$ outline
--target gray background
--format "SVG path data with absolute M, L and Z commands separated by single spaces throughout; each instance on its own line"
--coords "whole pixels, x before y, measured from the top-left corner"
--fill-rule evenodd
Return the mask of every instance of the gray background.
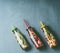
M 0 0 L 0 53 L 60 53 L 60 45 L 59 47 L 60 43 L 60 0 Z M 39 49 L 36 49 L 33 44 L 29 38 L 29 36 L 25 28 L 23 21 L 23 19 L 26 19 L 30 26 L 34 27 L 35 29 L 39 34 L 39 35 L 41 38 L 44 44 L 44 47 Z M 57 42 L 58 42 L 58 46 L 55 48 L 54 49 L 50 48 L 49 47 L 44 38 L 44 36 L 42 30 L 40 28 L 40 21 L 46 22 L 44 23 L 49 26 L 50 29 L 53 33 L 56 38 Z M 16 41 L 13 33 L 12 32 L 12 25 L 13 25 L 19 28 L 20 30 L 24 35 L 24 37 L 25 35 L 27 39 L 31 46 L 30 45 L 31 48 L 29 50 L 25 51 L 21 49 L 19 45 L 18 45 Z

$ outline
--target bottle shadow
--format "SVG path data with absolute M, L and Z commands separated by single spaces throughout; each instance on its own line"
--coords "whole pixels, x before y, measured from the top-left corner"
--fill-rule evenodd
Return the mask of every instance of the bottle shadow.
M 47 26 L 47 28 L 54 36 L 57 42 L 57 45 L 54 47 L 52 48 L 55 50 L 60 50 L 60 42 L 58 38 L 57 33 L 54 31 L 53 30 L 51 27 Z
M 43 44 L 43 46 L 37 49 L 41 51 L 42 50 L 46 50 L 47 49 L 46 45 L 43 40 L 43 37 L 41 36 L 40 35 L 35 29 L 34 27 L 33 29 L 34 31 L 38 36 L 42 42 Z
M 20 32 L 18 33 L 21 33 L 21 35 L 23 35 L 23 37 L 24 37 L 27 42 L 28 46 L 29 47 L 23 50 L 28 51 L 32 49 L 32 47 L 30 43 L 29 43 L 27 39 L 24 35 L 24 34 L 23 34 L 21 32 L 18 28 L 16 29 Z

